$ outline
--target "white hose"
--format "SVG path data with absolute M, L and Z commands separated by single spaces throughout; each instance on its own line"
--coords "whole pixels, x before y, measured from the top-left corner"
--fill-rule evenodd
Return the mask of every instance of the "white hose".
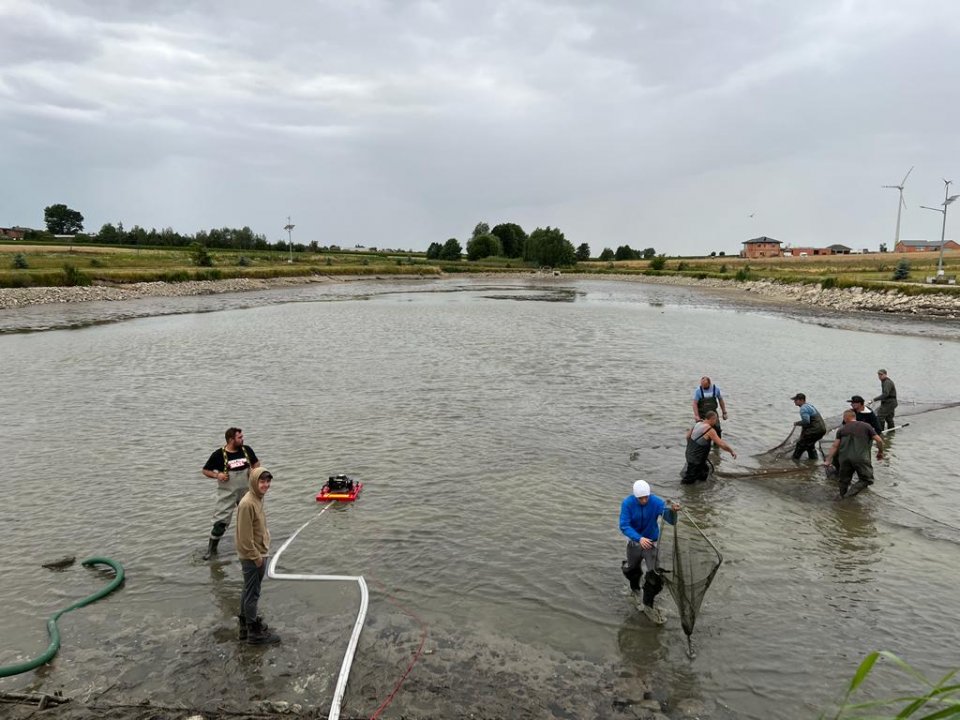
M 338 720 L 342 701 L 353 659 L 365 618 L 368 605 L 368 590 L 364 578 L 360 576 L 323 575 L 315 574 L 298 574 L 276 573 L 276 567 L 281 555 L 302 530 L 311 522 L 322 514 L 335 503 L 331 501 L 319 511 L 316 515 L 301 526 L 284 542 L 269 564 L 267 574 L 271 579 L 284 580 L 317 581 L 349 581 L 358 583 L 361 594 L 361 602 L 357 618 L 342 663 L 329 713 L 328 720 Z

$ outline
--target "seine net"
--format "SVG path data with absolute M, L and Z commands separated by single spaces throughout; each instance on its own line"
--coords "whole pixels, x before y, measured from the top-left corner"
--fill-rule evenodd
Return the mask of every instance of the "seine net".
M 722 555 L 687 512 L 681 511 L 674 526 L 662 522 L 658 553 L 657 568 L 665 585 L 674 599 L 679 611 L 683 630 L 688 637 L 692 634 L 703 599 L 722 562 Z
M 726 478 L 760 478 L 785 475 L 808 471 L 809 466 L 792 462 L 791 457 L 801 431 L 799 427 L 794 426 L 784 440 L 777 445 L 761 453 L 751 456 L 758 461 L 759 467 L 751 467 L 730 471 L 716 470 L 716 476 Z M 903 418 L 945 409 L 960 407 L 960 402 L 935 403 L 900 400 L 895 414 L 897 426 L 902 427 L 910 423 L 901 422 Z M 842 413 L 834 416 L 824 417 L 827 433 L 821 441 L 821 454 L 827 451 L 835 436 L 836 430 L 842 425 Z

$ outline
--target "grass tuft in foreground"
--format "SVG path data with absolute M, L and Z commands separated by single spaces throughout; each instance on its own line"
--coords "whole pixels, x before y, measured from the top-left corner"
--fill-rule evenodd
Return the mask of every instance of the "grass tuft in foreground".
M 888 651 L 879 651 L 868 654 L 855 672 L 835 713 L 824 713 L 819 716 L 820 720 L 898 720 L 908 718 L 919 720 L 939 720 L 947 718 L 960 718 L 960 684 L 954 681 L 959 669 L 954 669 L 936 681 L 930 680 L 898 656 Z M 920 689 L 911 693 L 883 699 L 854 702 L 853 697 L 874 670 L 880 660 L 890 661 L 900 674 L 909 677 Z

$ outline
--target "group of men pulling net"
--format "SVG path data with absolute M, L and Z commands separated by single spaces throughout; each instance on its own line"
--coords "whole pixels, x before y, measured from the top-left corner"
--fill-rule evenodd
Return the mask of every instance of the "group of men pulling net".
M 674 504 L 672 511 L 662 506 L 657 518 L 656 544 L 650 557 L 644 557 L 646 573 L 641 572 L 640 556 L 646 554 L 638 542 L 628 542 L 627 557 L 622 569 L 639 600 L 638 605 L 654 622 L 662 622 L 662 614 L 653 608 L 654 599 L 663 586 L 667 588 L 678 608 L 682 627 L 688 639 L 688 653 L 693 656 L 691 637 L 703 599 L 722 563 L 722 555 L 689 514 Z M 688 483 L 706 479 L 710 475 L 726 478 L 761 478 L 802 472 L 811 466 L 795 462 L 805 453 L 812 459 L 828 459 L 834 452 L 824 453 L 819 441 L 825 437 L 829 440 L 843 424 L 844 416 L 824 418 L 817 413 L 815 418 L 797 423 L 783 441 L 771 449 L 753 456 L 760 466 L 734 471 L 717 470 L 707 456 L 714 444 L 736 457 L 736 453 L 719 437 L 717 412 L 710 410 L 687 436 L 687 448 L 683 482 Z M 909 416 L 960 406 L 960 402 L 928 403 L 900 401 L 896 415 Z M 845 413 L 848 418 L 855 411 L 856 418 L 870 414 L 861 397 L 850 398 L 854 409 Z M 631 506 L 627 498 L 621 512 L 621 530 Z M 799 393 L 794 399 L 803 414 L 806 399 Z M 876 435 L 909 424 L 876 429 Z M 639 503 L 643 492 L 650 494 L 648 485 L 636 498 Z M 862 419 L 876 428 L 880 423 Z M 841 478 L 841 496 L 846 491 Z M 840 442 L 839 437 L 831 450 L 835 450 Z M 647 485 L 640 480 L 637 485 Z

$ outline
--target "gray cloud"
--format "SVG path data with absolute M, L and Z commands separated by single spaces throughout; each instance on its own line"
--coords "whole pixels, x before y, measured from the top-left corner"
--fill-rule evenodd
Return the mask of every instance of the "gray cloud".
M 42 207 L 62 201 L 84 212 L 89 230 L 109 221 L 193 231 L 210 226 L 246 226 L 279 240 L 287 214 L 293 216 L 298 240 L 424 249 L 432 241 L 466 236 L 478 220 L 560 226 L 574 243 L 588 242 L 595 251 L 625 243 L 672 253 L 736 252 L 745 238 L 765 234 L 796 244 L 842 243 L 865 248 L 892 241 L 896 199 L 878 186 L 895 182 L 913 165 L 902 237 L 938 237 L 939 218 L 915 207 L 942 196 L 941 175 L 960 174 L 960 148 L 955 140 L 958 99 L 951 54 L 960 38 L 960 7 L 946 0 L 928 0 L 901 7 L 877 0 L 786 4 L 747 0 L 629 4 L 605 0 L 590 2 L 321 2 L 266 5 L 247 0 L 162 3 L 0 0 L 0 24 L 17 29 L 0 49 L 0 159 L 13 179 L 0 199 L 0 224 L 42 225 Z

